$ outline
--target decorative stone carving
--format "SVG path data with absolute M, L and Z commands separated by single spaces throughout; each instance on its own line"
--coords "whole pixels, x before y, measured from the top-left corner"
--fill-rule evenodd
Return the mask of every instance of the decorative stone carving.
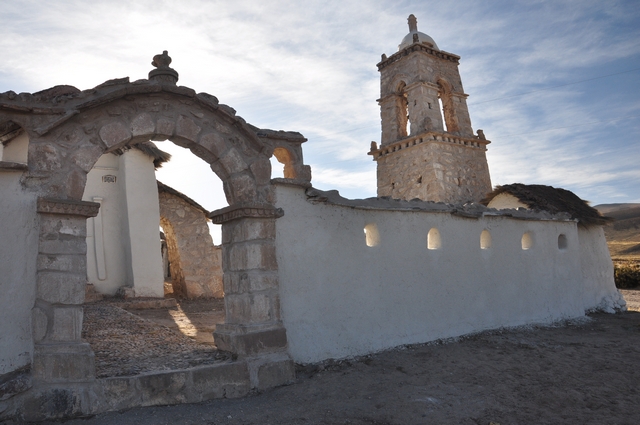
M 167 83 L 175 85 L 178 80 L 178 72 L 171 68 L 169 66 L 172 60 L 168 55 L 168 51 L 164 50 L 162 54 L 157 55 L 153 57 L 152 65 L 157 68 L 149 72 L 149 80 L 157 81 L 163 83 Z
M 284 211 L 280 208 L 276 208 L 269 205 L 235 205 L 214 211 L 208 216 L 214 224 L 221 224 L 230 221 L 242 218 L 278 218 L 284 216 Z
M 37 202 L 37 213 L 71 215 L 87 217 L 95 217 L 98 213 L 100 205 L 99 203 L 74 200 L 68 200 L 48 198 L 39 198 Z

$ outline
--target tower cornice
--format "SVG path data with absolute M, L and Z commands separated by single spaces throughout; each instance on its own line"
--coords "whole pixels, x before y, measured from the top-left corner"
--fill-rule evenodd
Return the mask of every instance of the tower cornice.
M 395 53 L 377 64 L 378 69 L 379 71 L 391 64 L 396 62 L 414 52 L 422 52 L 438 58 L 452 62 L 459 65 L 460 56 L 440 50 L 435 49 L 428 46 L 425 44 L 415 43 Z
M 390 144 L 381 146 L 378 148 L 373 146 L 368 153 L 376 161 L 382 157 L 392 154 L 401 150 L 428 143 L 439 143 L 452 144 L 471 149 L 478 149 L 486 151 L 486 147 L 491 141 L 475 137 L 462 137 L 447 133 L 433 132 L 427 132 L 415 136 L 411 136 Z

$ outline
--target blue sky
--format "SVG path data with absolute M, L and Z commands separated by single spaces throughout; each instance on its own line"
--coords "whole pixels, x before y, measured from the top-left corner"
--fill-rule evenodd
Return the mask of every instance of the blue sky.
M 460 70 L 474 129 L 481 128 L 492 142 L 487 153 L 493 185 L 520 182 L 568 188 L 594 204 L 640 202 L 640 4 L 636 1 L 559 1 L 335 1 L 210 1 L 200 0 L 164 1 L 4 0 L 0 17 L 0 91 L 33 92 L 63 83 L 87 90 L 109 79 L 129 76 L 132 81 L 148 77 L 152 56 L 168 49 L 182 85 L 214 95 L 237 110 L 238 114 L 257 127 L 299 131 L 309 139 L 304 147 L 305 162 L 312 166 L 314 187 L 339 190 L 345 197 L 358 198 L 376 196 L 375 163 L 366 155 L 371 141 L 380 139 L 378 62 L 382 53 L 392 54 L 408 31 L 406 19 L 411 12 L 418 18 L 418 29 L 430 35 L 441 49 L 461 56 Z M 167 142 L 160 147 L 175 154 L 175 159 L 161 170 L 158 179 L 193 197 L 210 210 L 226 205 L 219 180 L 204 163 Z

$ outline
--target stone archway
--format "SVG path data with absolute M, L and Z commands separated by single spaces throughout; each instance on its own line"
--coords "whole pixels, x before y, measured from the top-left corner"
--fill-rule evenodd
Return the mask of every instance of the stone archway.
M 208 163 L 221 180 L 230 206 L 211 214 L 212 221 L 222 225 L 223 259 L 226 323 L 218 327 L 214 337 L 219 348 L 244 356 L 283 351 L 286 347 L 286 334 L 280 319 L 277 264 L 275 252 L 275 221 L 283 212 L 273 207 L 273 191 L 270 183 L 272 147 L 262 141 L 232 108 L 219 104 L 215 97 L 176 85 L 177 73 L 168 67 L 169 60 L 165 53 L 153 59 L 158 69 L 151 72 L 149 79 L 130 83 L 128 78 L 108 81 L 94 89 L 81 92 L 73 87 L 62 86 L 32 95 L 3 94 L 0 98 L 0 123 L 11 119 L 26 130 L 30 137 L 28 171 L 22 178 L 23 187 L 38 194 L 39 237 L 36 300 L 32 313 L 34 346 L 33 375 L 36 381 L 46 384 L 88 383 L 94 379 L 93 352 L 81 339 L 82 309 L 86 279 L 86 218 L 97 215 L 99 204 L 81 201 L 87 174 L 100 155 L 147 140 L 168 140 L 188 149 Z M 91 403 L 88 399 L 78 401 L 77 397 L 90 397 L 89 393 L 78 393 L 74 386 L 72 403 Z M 284 369 L 291 375 L 290 361 Z

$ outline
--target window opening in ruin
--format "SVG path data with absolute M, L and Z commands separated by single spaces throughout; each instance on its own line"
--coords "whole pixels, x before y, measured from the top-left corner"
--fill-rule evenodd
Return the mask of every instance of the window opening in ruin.
M 532 248 L 534 243 L 533 236 L 532 232 L 525 232 L 521 238 L 521 242 L 522 250 L 528 250 Z
M 378 229 L 376 223 L 370 223 L 365 225 L 364 229 L 365 239 L 366 245 L 369 247 L 373 247 L 378 246 L 380 242 L 380 238 Z
M 431 228 L 428 233 L 427 238 L 427 248 L 430 250 L 436 250 L 440 249 L 442 245 L 441 236 L 439 230 L 436 228 Z
M 480 239 L 480 245 L 482 250 L 490 249 L 492 244 L 492 240 L 491 235 L 489 231 L 485 229 L 481 232 Z
M 272 167 L 272 178 L 281 178 L 294 179 L 297 177 L 293 165 L 293 161 L 291 152 L 287 149 L 282 147 L 278 147 L 274 149 L 273 155 L 270 159 Z
M 558 248 L 561 250 L 566 250 L 568 247 L 568 240 L 566 235 L 564 234 L 560 234 L 558 237 Z
M 441 117 L 443 128 L 446 131 L 448 131 L 447 123 L 445 117 L 444 109 L 442 100 L 441 95 L 439 92 L 438 96 L 438 100 L 439 110 Z
M 397 109 L 398 135 L 398 139 L 406 137 L 410 134 L 410 119 L 408 109 L 408 101 L 407 94 L 405 91 L 406 84 L 404 82 L 400 82 L 396 91 L 397 97 Z
M 0 124 L 0 161 L 5 162 L 10 162 L 14 163 L 27 164 L 28 160 L 28 154 L 29 138 L 27 133 L 19 126 L 11 121 L 4 124 Z

